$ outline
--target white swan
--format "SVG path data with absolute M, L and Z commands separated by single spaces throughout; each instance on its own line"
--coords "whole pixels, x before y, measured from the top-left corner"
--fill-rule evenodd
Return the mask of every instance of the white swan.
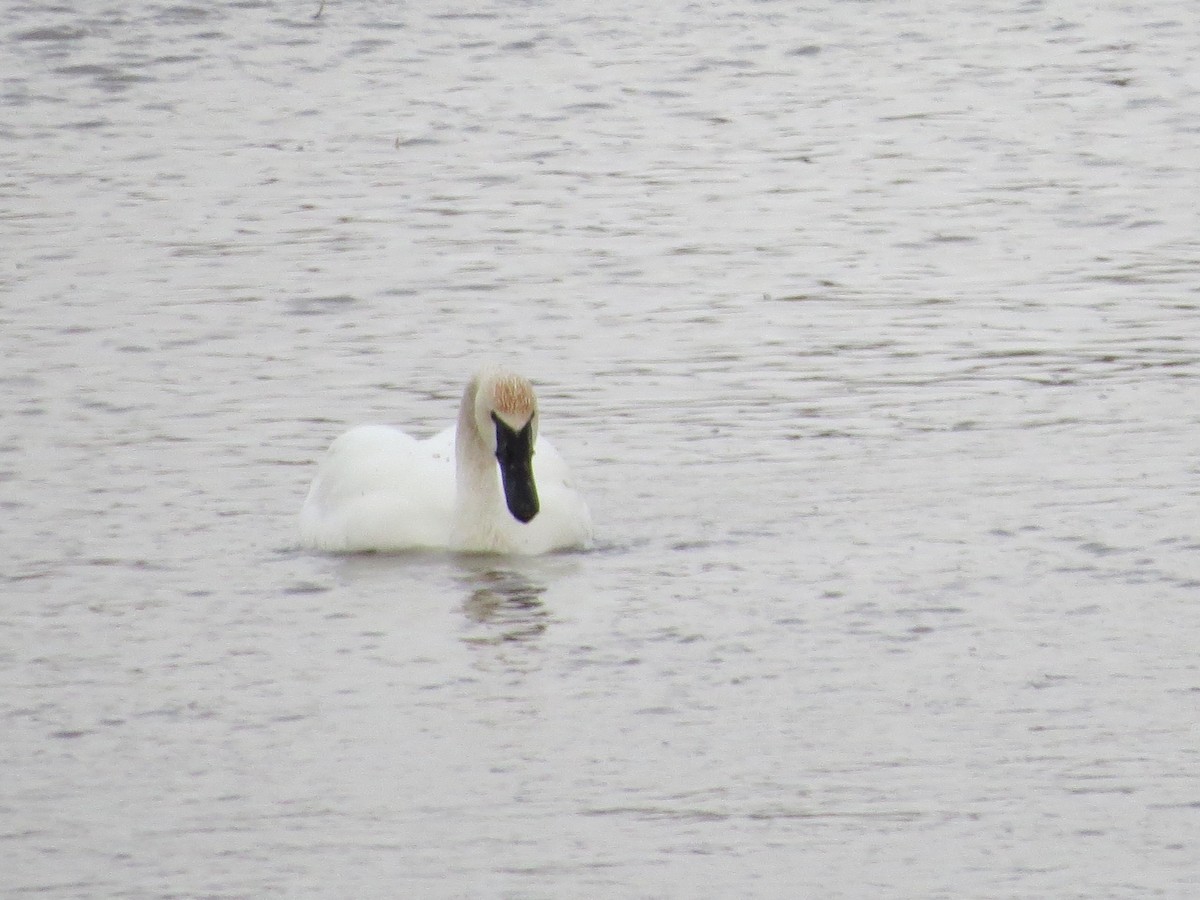
M 423 442 L 414 439 L 399 429 L 381 425 L 361 425 L 336 438 L 319 469 L 300 514 L 300 535 L 306 547 L 335 552 L 443 548 L 472 552 L 538 554 L 554 550 L 589 546 L 592 538 L 591 514 L 573 486 L 567 465 L 550 443 L 538 435 L 537 399 L 529 380 L 500 368 L 488 368 L 474 375 L 465 388 L 456 425 Z

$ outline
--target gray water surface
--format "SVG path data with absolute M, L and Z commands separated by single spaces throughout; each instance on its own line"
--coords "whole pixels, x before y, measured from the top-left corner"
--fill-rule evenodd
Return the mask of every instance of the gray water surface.
M 470 6 L 361 2 L 140 3 L 6 3 L 0 16 L 0 586 L 0 893 L 7 897 L 1194 897 L 1200 889 L 1200 42 L 1193 4 L 931 3 L 487 3 Z M 599 525 L 596 550 L 529 560 L 428 554 L 341 558 L 299 551 L 294 520 L 321 452 L 342 429 L 382 420 L 428 435 L 452 421 L 465 377 L 484 359 L 509 359 L 540 387 L 544 430 L 572 463 Z

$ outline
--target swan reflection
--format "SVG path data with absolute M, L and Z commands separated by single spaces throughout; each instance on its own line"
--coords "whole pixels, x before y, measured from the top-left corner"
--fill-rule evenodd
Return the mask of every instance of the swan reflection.
M 548 627 L 551 617 L 541 598 L 546 590 L 545 585 L 534 582 L 522 573 L 509 569 L 486 568 L 472 573 L 468 580 L 469 592 L 463 603 L 462 610 L 472 628 L 465 640 L 472 643 L 489 644 L 530 641 L 541 635 Z

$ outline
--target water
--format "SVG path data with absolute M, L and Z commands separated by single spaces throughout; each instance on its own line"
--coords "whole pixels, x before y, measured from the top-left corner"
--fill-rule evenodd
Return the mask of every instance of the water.
M 0 92 L 0 438 L 2 855 L 4 896 L 99 897 L 1189 897 L 1200 884 L 1200 532 L 1200 215 L 1200 46 L 1191 5 L 792 3 L 419 5 L 248 1 L 229 4 L 5 4 Z M 546 432 L 573 463 L 599 524 L 595 551 L 531 560 L 414 556 L 335 558 L 298 551 L 293 523 L 316 460 L 335 434 L 358 421 L 393 421 L 427 434 L 451 421 L 464 378 L 480 358 L 509 358 L 540 386 Z

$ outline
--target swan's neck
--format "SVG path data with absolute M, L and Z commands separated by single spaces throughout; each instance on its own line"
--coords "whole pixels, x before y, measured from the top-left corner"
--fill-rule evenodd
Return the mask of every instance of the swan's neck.
M 505 508 L 499 480 L 496 459 L 479 433 L 475 419 L 476 395 L 479 382 L 472 380 L 464 393 L 456 428 L 456 494 L 454 520 L 454 542 L 457 547 L 467 550 L 496 550 L 497 533 L 494 525 L 498 511 Z

